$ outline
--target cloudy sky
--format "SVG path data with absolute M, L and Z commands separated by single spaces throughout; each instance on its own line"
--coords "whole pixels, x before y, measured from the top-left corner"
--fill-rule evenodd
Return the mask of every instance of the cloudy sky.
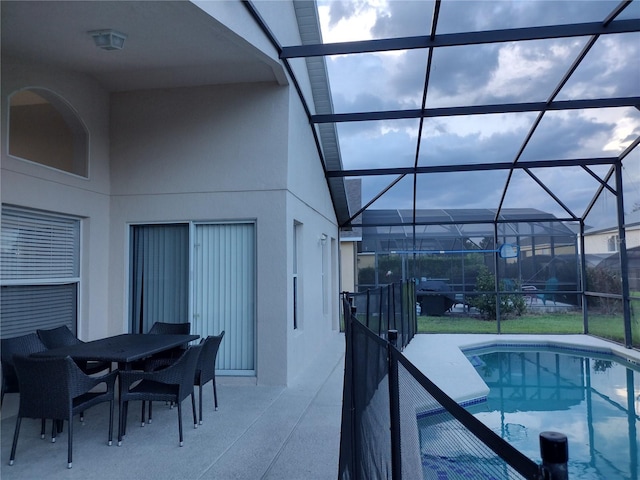
M 588 41 L 587 37 L 562 39 L 441 48 L 434 52 L 426 108 L 546 101 Z M 410 109 L 421 108 L 428 50 L 331 56 L 327 60 L 335 113 Z M 476 164 L 513 161 L 536 119 L 535 113 L 430 118 L 424 122 L 418 157 L 418 165 Z M 524 161 L 619 156 L 640 134 L 640 112 L 634 108 L 546 113 L 520 158 Z M 619 1 L 469 1 L 443 0 L 436 34 L 601 21 L 615 8 Z M 376 0 L 317 0 L 324 43 L 430 34 L 433 8 L 430 1 Z M 555 99 L 562 100 L 640 96 L 640 33 L 601 36 Z M 414 165 L 417 150 L 419 121 L 413 120 L 342 123 L 337 125 L 344 169 L 351 169 Z M 507 179 L 507 171 L 419 175 L 416 202 L 419 208 L 497 208 Z M 531 170 L 574 214 L 581 216 L 598 188 L 598 182 L 580 167 Z M 504 207 L 533 207 L 566 217 L 566 212 L 526 173 L 519 170 L 512 176 Z M 625 200 L 627 212 L 640 200 L 640 147 L 624 161 Z M 405 177 L 377 201 L 372 208 L 411 208 L 413 199 L 413 177 Z M 369 201 L 397 177 L 364 177 L 363 182 L 363 204 Z M 591 225 L 615 214 L 615 200 L 611 194 L 604 196 L 593 211 Z M 640 19 L 640 2 L 635 2 L 617 19 Z M 609 168 L 602 165 L 591 170 L 602 176 Z

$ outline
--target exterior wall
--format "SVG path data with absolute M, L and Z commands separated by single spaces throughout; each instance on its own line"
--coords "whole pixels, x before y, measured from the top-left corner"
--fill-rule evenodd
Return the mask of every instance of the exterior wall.
M 284 241 L 286 201 L 286 132 L 281 126 L 287 123 L 287 89 L 276 85 L 248 84 L 197 88 L 132 92 L 113 95 L 111 120 L 112 190 L 111 242 L 112 273 L 110 277 L 112 316 L 121 320 L 116 329 L 127 330 L 128 286 L 121 281 L 127 278 L 129 251 L 128 227 L 132 223 L 192 221 L 252 220 L 256 222 L 257 248 L 257 300 L 256 309 L 258 382 L 265 384 L 284 384 L 286 380 L 286 295 L 282 295 L 288 280 L 281 260 L 285 258 L 287 245 Z
M 27 65 L 2 56 L 1 113 L 2 117 L 1 192 L 1 203 L 81 217 L 81 285 L 79 293 L 78 337 L 87 340 L 103 337 L 113 332 L 110 323 L 108 289 L 109 257 L 109 164 L 108 123 L 109 115 L 108 94 L 89 78 L 47 68 Z M 30 87 L 36 87 L 50 90 L 67 101 L 84 123 L 89 133 L 89 178 L 83 178 L 9 156 L 7 132 L 9 96 L 18 90 Z
M 297 329 L 293 330 L 293 292 L 290 280 L 287 298 L 288 363 L 289 367 L 288 380 L 295 378 L 315 357 L 322 354 L 324 345 L 339 331 L 338 318 L 339 293 L 338 237 L 337 222 L 326 182 L 305 114 L 298 99 L 294 97 L 290 99 L 289 146 L 287 213 L 287 269 L 289 280 L 293 274 L 293 236 L 294 222 L 301 223 L 302 239 L 298 247 L 300 294 L 299 299 L 302 315 Z M 326 298 L 323 298 L 323 281 L 327 290 Z M 325 253 L 324 278 L 323 273 L 323 248 Z M 324 244 L 321 239 L 323 234 L 327 236 Z M 295 96 L 295 90 L 291 88 L 290 95 Z
M 355 292 L 356 278 L 357 241 L 341 241 L 340 246 L 341 272 L 341 283 L 340 290 L 342 291 Z
M 283 385 L 294 379 L 338 332 L 339 251 L 337 226 L 332 203 L 307 118 L 294 89 L 283 77 L 278 84 L 242 84 L 130 92 L 109 94 L 87 76 L 14 62 L 2 56 L 2 121 L 7 123 L 9 94 L 19 89 L 30 87 L 49 89 L 68 101 L 86 125 L 90 138 L 89 178 L 81 178 L 8 156 L 6 147 L 2 151 L 1 199 L 3 203 L 82 217 L 81 264 L 78 334 L 85 341 L 128 331 L 129 225 L 137 223 L 196 221 L 253 221 L 256 225 L 256 363 L 258 383 Z M 292 252 L 294 220 L 303 223 L 300 265 L 303 281 L 303 307 L 301 328 L 293 330 Z M 233 16 L 233 27 L 247 35 L 247 49 L 253 41 L 261 44 L 255 55 L 273 59 L 277 67 L 277 55 L 248 15 Z M 211 2 L 208 7 L 228 13 L 245 8 L 238 2 Z M 323 286 L 322 247 L 326 249 L 325 278 L 328 303 L 325 307 L 322 291 Z M 292 6 L 287 18 L 278 23 L 278 29 L 296 25 Z M 2 145 L 7 146 L 7 128 L 2 128 Z M 328 241 L 324 247 L 318 239 L 325 233 Z
M 587 254 L 615 254 L 618 250 L 610 252 L 608 241 L 610 237 L 618 234 L 617 228 L 605 231 L 600 231 L 593 234 L 586 234 L 584 238 L 585 248 Z M 626 228 L 626 244 L 628 249 L 640 246 L 640 226 L 635 225 Z

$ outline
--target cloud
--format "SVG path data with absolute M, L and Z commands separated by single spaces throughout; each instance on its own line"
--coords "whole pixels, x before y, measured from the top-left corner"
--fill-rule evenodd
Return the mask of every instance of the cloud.
M 426 108 L 436 107 L 547 101 L 588 40 L 584 37 L 440 48 L 434 51 Z M 336 112 L 364 112 L 420 108 L 427 65 L 427 50 L 412 51 L 334 56 L 327 61 Z M 513 161 L 537 117 L 534 113 L 431 118 L 424 119 L 419 165 L 446 165 Z M 528 161 L 620 155 L 640 134 L 640 112 L 632 107 L 546 113 L 521 158 Z M 602 21 L 618 4 L 610 1 L 490 1 L 450 1 L 442 3 L 437 34 L 446 33 Z M 382 0 L 336 2 L 319 0 L 323 36 L 330 41 L 359 40 L 429 34 L 431 26 L 430 2 Z M 556 100 L 640 95 L 640 33 L 602 35 L 558 95 Z M 417 120 L 345 123 L 337 125 L 344 169 L 378 168 L 413 165 L 416 150 L 419 124 Z M 418 179 L 417 203 L 420 208 L 497 208 L 506 182 L 506 171 L 422 175 Z M 535 169 L 534 173 L 570 208 L 580 215 L 597 192 L 598 183 L 580 167 L 561 169 Z M 566 212 L 524 172 L 514 174 L 504 207 L 540 207 L 566 217 Z M 387 192 L 372 208 L 411 208 L 413 204 L 413 176 L 408 176 Z M 380 176 L 363 178 L 363 198 L 365 202 L 387 187 L 396 177 Z M 635 175 L 624 192 L 632 191 L 635 201 L 640 201 L 640 179 Z M 632 5 L 628 16 L 635 19 L 640 13 L 640 6 Z M 595 171 L 607 171 L 608 167 L 591 167 Z M 631 155 L 637 160 L 639 152 Z

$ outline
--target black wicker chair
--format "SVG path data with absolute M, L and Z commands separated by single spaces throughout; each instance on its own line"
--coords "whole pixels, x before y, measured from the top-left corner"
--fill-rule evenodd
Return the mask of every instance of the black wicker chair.
M 194 424 L 194 428 L 197 428 L 197 418 L 196 413 L 193 380 L 198 359 L 202 347 L 198 345 L 189 347 L 173 364 L 166 368 L 150 372 L 132 370 L 126 371 L 120 371 L 120 395 L 119 410 L 120 414 L 118 436 L 118 445 L 121 445 L 122 439 L 126 432 L 128 401 L 143 401 L 141 425 L 145 425 L 145 417 L 144 402 L 149 401 L 149 424 L 152 420 L 151 402 L 158 401 L 177 403 L 179 431 L 179 445 L 183 446 L 182 409 L 182 402 L 187 396 L 191 395 Z
M 17 376 L 14 365 L 13 357 L 17 355 L 20 356 L 29 356 L 30 354 L 46 350 L 46 346 L 41 341 L 35 333 L 32 333 L 24 335 L 0 340 L 0 349 L 2 368 L 2 384 L 0 398 L 0 406 L 2 406 L 5 393 L 19 393 L 19 385 Z M 42 419 L 41 428 L 41 438 L 45 438 L 45 419 Z
M 148 333 L 151 334 L 190 334 L 190 322 L 179 323 L 175 323 L 155 322 L 152 326 Z
M 54 424 L 68 420 L 68 468 L 72 468 L 73 417 L 74 415 L 102 402 L 110 402 L 108 444 L 111 445 L 113 434 L 114 395 L 117 372 L 112 372 L 100 377 L 87 376 L 70 357 L 52 358 L 40 358 L 15 356 L 14 361 L 20 388 L 20 400 L 9 464 L 13 466 L 22 418 L 54 419 Z M 93 391 L 94 387 L 106 383 L 106 391 Z M 55 441 L 55 427 L 52 440 Z
M 17 355 L 22 356 L 28 356 L 33 353 L 40 352 L 48 349 L 34 332 L 29 334 L 0 340 L 2 371 L 2 385 L 1 390 L 0 405 L 2 405 L 5 393 L 19 393 L 19 385 L 17 376 L 15 371 L 13 357 Z
M 218 410 L 218 404 L 215 374 L 215 366 L 217 354 L 222 340 L 225 333 L 223 330 L 218 336 L 209 336 L 200 342 L 202 349 L 196 369 L 194 384 L 199 387 L 199 423 L 202 424 L 203 418 L 203 412 L 202 391 L 204 385 L 211 381 L 213 386 L 214 404 L 215 410 Z
M 134 362 L 132 366 L 133 370 L 153 371 L 159 369 L 167 367 L 176 361 L 184 352 L 188 346 L 186 344 L 179 347 L 155 355 L 139 362 Z M 180 323 L 175 323 L 155 322 L 147 334 L 182 334 L 186 335 L 190 334 L 190 322 Z
M 40 339 L 47 349 L 51 349 L 83 343 L 82 340 L 78 339 L 66 325 L 63 325 L 52 329 L 41 329 L 37 330 L 37 334 Z M 83 372 L 89 375 L 102 372 L 106 370 L 112 371 L 112 366 L 110 362 L 102 361 L 83 361 L 76 362 Z

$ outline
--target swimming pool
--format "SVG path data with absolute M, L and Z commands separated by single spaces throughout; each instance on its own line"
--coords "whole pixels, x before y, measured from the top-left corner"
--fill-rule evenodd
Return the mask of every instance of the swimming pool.
M 562 349 L 519 346 L 515 347 L 497 347 L 469 350 L 464 352 L 490 389 L 486 402 L 476 403 L 467 407 L 477 418 L 530 458 L 539 463 L 539 433 L 548 430 L 557 431 L 567 435 L 569 447 L 569 478 L 585 480 L 598 479 L 625 479 L 638 480 L 638 430 L 640 426 L 640 367 L 611 355 L 588 352 L 567 351 Z

